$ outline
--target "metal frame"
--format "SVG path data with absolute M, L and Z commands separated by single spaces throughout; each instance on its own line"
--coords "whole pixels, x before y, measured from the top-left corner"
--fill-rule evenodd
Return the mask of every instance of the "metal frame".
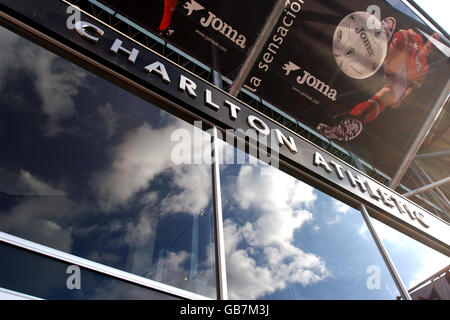
M 5 233 L 0 231 L 0 242 L 6 243 L 30 251 L 71 264 L 79 266 L 93 271 L 138 285 L 166 294 L 182 298 L 196 300 L 211 300 L 211 298 L 197 294 L 152 280 L 139 276 L 114 268 L 76 256 L 39 244 Z
M 7 300 L 45 300 L 34 296 L 28 295 L 18 292 L 10 290 L 3 288 L 0 287 L 0 297 L 1 299 L 0 300 L 4 300 L 3 298 L 5 298 L 4 295 L 5 295 L 11 299 L 4 299 Z
M 450 206 L 449 206 L 445 203 L 443 199 L 442 199 L 436 194 L 435 190 L 430 190 L 429 193 L 437 205 L 438 204 L 442 209 L 446 210 L 450 210 Z M 419 173 L 417 168 L 416 167 L 412 167 L 411 169 L 413 174 L 418 181 L 421 185 L 425 185 L 427 184 L 424 179 Z M 445 220 L 446 219 L 450 220 L 450 217 L 447 217 L 447 214 L 444 210 L 445 214 L 443 214 L 440 212 L 435 211 L 437 215 L 441 215 L 444 219 Z M 438 189 L 437 187 L 436 190 Z
M 450 202 L 440 189 L 438 186 L 437 188 L 435 188 L 436 193 L 439 195 L 440 200 L 445 204 L 444 209 L 446 208 L 448 210 L 444 210 L 444 211 L 449 219 L 450 221 L 450 217 L 448 213 L 446 212 L 450 211 Z M 432 183 L 433 181 L 426 171 L 423 168 L 418 162 L 419 161 L 415 161 L 415 166 L 425 178 L 426 179 L 428 180 L 428 183 Z
M 212 132 L 212 150 L 213 154 L 212 165 L 213 190 L 214 198 L 214 209 L 215 219 L 214 223 L 215 235 L 216 261 L 216 266 L 217 272 L 216 276 L 217 282 L 217 294 L 219 300 L 228 300 L 227 274 L 226 272 L 225 245 L 223 225 L 222 205 L 221 194 L 221 186 L 219 162 L 219 156 L 218 152 L 219 148 L 218 143 L 218 130 L 216 126 L 214 126 Z
M 410 198 L 420 193 L 426 192 L 427 191 L 432 190 L 432 189 L 450 182 L 450 177 L 446 177 L 446 178 L 440 180 L 424 186 L 414 190 L 405 194 L 403 194 L 404 197 L 409 198 Z
M 239 72 L 235 79 L 229 92 L 231 95 L 236 97 L 240 90 L 243 84 L 254 65 L 257 59 L 268 39 L 273 29 L 278 22 L 278 20 L 286 6 L 286 0 L 278 0 L 275 5 L 267 19 L 260 33 L 246 59 L 239 69 Z
M 372 224 L 371 219 L 369 215 L 365 206 L 362 203 L 360 206 L 360 211 L 372 237 L 377 246 L 378 249 L 397 287 L 400 293 L 405 300 L 412 300 L 408 292 L 408 291 L 403 283 L 401 278 L 396 269 L 394 264 L 391 259 L 387 251 Z
M 445 151 L 435 152 L 429 153 L 417 154 L 415 157 L 415 159 L 424 159 L 438 157 L 450 157 L 450 150 Z
M 426 283 L 431 280 L 432 281 L 437 278 L 438 278 L 450 270 L 450 264 L 432 275 L 419 283 L 407 291 L 412 292 L 422 286 Z
M 217 126 L 213 125 L 211 144 L 212 156 L 212 171 L 214 203 L 214 210 L 215 218 L 214 222 L 216 257 L 216 264 L 217 294 L 218 300 L 228 300 L 228 289 L 227 282 L 225 242 L 224 237 L 223 223 L 222 206 L 220 170 L 220 162 L 218 150 L 219 150 L 218 131 Z M 216 87 L 222 88 L 222 79 L 220 74 L 216 71 L 212 71 L 213 80 Z

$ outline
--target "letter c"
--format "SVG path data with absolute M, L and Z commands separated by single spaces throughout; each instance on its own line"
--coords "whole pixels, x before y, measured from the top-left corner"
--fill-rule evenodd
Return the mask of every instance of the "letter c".
M 104 31 L 98 27 L 90 23 L 82 21 L 77 21 L 74 26 L 77 33 L 83 37 L 95 43 L 101 38 L 93 36 L 86 32 L 86 29 L 90 29 L 96 32 L 100 37 L 104 35 Z

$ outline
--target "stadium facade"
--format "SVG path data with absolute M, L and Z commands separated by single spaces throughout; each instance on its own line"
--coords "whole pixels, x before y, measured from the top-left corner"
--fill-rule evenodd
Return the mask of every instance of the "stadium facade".
M 3 47 L 0 62 L 0 298 L 9 299 L 412 299 L 408 289 L 450 264 L 450 227 L 445 205 L 440 208 L 425 198 L 414 201 L 403 195 L 409 189 L 389 187 L 390 178 L 342 146 L 330 140 L 252 92 L 252 87 L 241 83 L 237 94 L 233 81 L 207 64 L 209 59 L 193 57 L 172 44 L 169 37 L 174 30 L 159 33 L 150 32 L 107 1 L 0 0 L 0 36 Z M 235 58 L 247 47 L 257 48 L 260 39 L 246 38 L 238 27 L 211 10 L 202 26 L 219 33 L 234 45 L 234 53 L 198 29 L 197 33 L 211 45 L 198 42 L 198 51 L 208 51 L 212 47 Z M 297 79 L 325 99 L 335 100 L 339 93 L 315 73 L 305 68 Z M 265 8 L 267 17 L 277 11 L 287 29 L 292 25 L 304 1 L 292 1 L 291 8 L 279 7 L 280 0 L 274 8 Z M 443 109 L 449 90 L 446 84 L 436 95 L 435 104 Z M 196 1 L 184 1 L 189 16 L 198 9 Z M 273 56 L 262 50 L 262 61 L 269 65 Z M 296 72 L 297 65 L 291 64 L 285 73 Z M 304 90 L 302 96 L 313 102 L 314 98 Z

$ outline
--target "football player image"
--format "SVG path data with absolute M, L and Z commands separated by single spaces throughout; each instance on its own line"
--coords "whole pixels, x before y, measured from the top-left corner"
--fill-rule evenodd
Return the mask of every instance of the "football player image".
M 396 109 L 400 107 L 405 98 L 409 96 L 413 90 L 420 88 L 428 72 L 429 67 L 427 62 L 428 56 L 435 47 L 430 41 L 424 42 L 422 36 L 411 29 L 405 30 L 402 29 L 394 33 L 396 22 L 393 16 L 382 20 L 382 26 L 390 43 L 386 57 L 383 65 L 384 71 L 384 83 L 382 88 L 369 99 L 356 105 L 346 114 L 337 115 L 335 118 L 337 124 L 334 127 L 323 123 L 318 124 L 317 130 L 322 134 L 330 139 L 339 141 L 348 142 L 354 139 L 360 135 L 364 126 L 378 117 L 382 112 L 388 108 Z M 439 40 L 439 35 L 435 32 L 432 36 L 434 39 Z

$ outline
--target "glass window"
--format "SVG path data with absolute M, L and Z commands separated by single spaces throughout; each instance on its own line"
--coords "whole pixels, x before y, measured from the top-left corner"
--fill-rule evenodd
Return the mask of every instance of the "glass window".
M 423 244 L 380 222 L 374 221 L 374 227 L 386 248 L 406 288 L 411 289 L 413 287 L 444 268 L 450 266 L 450 257 L 446 256 L 435 250 Z M 369 234 L 368 230 L 362 230 L 366 236 Z
M 214 243 L 210 165 L 206 162 L 182 161 L 202 150 L 206 159 L 209 136 L 199 129 L 177 118 L 5 29 L 0 27 L 1 44 L 7 49 L 0 52 L 0 230 L 7 233 L 135 274 L 214 298 L 216 294 L 215 281 Z M 205 139 L 191 145 L 189 139 L 181 139 L 182 135 L 189 137 L 197 135 Z
M 398 295 L 397 289 L 389 273 L 373 240 L 361 232 L 364 222 L 360 212 L 298 180 L 249 156 L 245 157 L 245 163 L 238 159 L 244 159 L 241 151 L 231 148 L 226 148 L 222 142 L 224 159 L 221 160 L 221 176 L 223 196 L 224 235 L 226 246 L 226 256 L 229 294 L 232 299 L 395 299 Z
M 0 243 L 0 256 L 9 258 L 1 260 L 0 269 L 0 287 L 10 290 L 31 295 L 37 298 L 55 300 L 69 300 L 73 299 L 80 300 L 114 300 L 119 299 L 123 300 L 127 299 L 138 300 L 157 300 L 162 299 L 167 300 L 176 299 L 175 297 L 158 292 L 107 276 L 90 270 L 49 258 L 4 244 Z

